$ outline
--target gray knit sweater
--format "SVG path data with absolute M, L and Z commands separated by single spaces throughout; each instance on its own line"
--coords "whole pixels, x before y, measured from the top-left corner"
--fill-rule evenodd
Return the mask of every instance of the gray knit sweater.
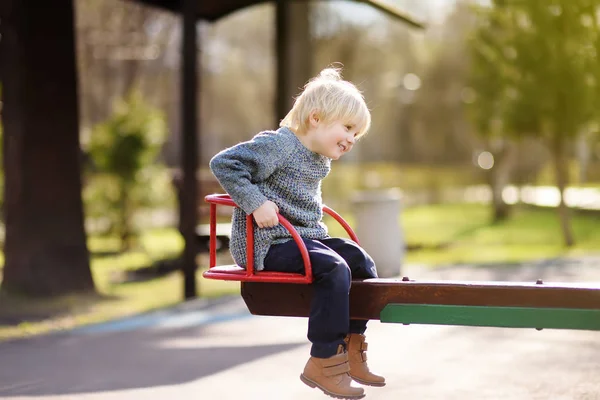
M 320 239 L 327 237 L 327 228 L 322 222 L 322 210 L 321 181 L 330 171 L 331 159 L 308 150 L 289 128 L 281 128 L 276 131 L 267 131 L 257 134 L 252 140 L 240 143 L 217 154 L 210 162 L 210 168 L 222 186 L 240 208 L 236 208 L 233 213 L 230 249 L 235 262 L 242 267 L 246 267 L 246 215 L 252 213 L 267 200 L 271 200 L 278 206 L 280 214 L 289 220 L 303 238 Z M 255 252 L 255 270 L 262 270 L 264 259 L 271 244 L 285 242 L 292 237 L 281 224 L 271 228 L 258 228 L 254 221 Z

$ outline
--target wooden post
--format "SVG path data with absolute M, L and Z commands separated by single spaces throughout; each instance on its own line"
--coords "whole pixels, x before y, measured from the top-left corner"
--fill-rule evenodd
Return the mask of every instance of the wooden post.
M 198 86 L 197 69 L 197 48 L 196 15 L 195 10 L 197 2 L 193 0 L 183 0 L 182 12 L 183 18 L 182 28 L 181 97 L 182 138 L 181 142 L 182 170 L 183 174 L 182 193 L 179 206 L 181 210 L 179 215 L 182 220 L 179 224 L 185 241 L 185 245 L 182 260 L 182 269 L 184 280 L 184 298 L 189 299 L 197 296 L 196 272 L 197 268 L 196 259 L 195 232 L 197 221 L 198 181 L 196 173 L 198 167 L 197 112 L 199 108 L 197 93 Z
M 311 77 L 313 60 L 311 41 L 310 22 L 310 1 L 293 2 L 288 0 L 276 0 L 276 57 L 277 61 L 276 82 L 276 94 L 275 127 L 279 127 L 279 122 L 283 119 L 293 104 L 295 96 L 299 93 L 306 82 Z

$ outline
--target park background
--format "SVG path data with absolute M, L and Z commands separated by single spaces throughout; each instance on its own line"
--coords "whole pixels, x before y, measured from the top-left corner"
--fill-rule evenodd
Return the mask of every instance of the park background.
M 348 156 L 336 163 L 323 184 L 324 201 L 354 223 L 352 199 L 357 192 L 377 193 L 393 187 L 402 191 L 401 211 L 397 217 L 405 236 L 406 257 L 398 263 L 416 263 L 436 267 L 452 264 L 494 265 L 498 269 L 523 261 L 599 253 L 600 165 L 599 123 L 600 113 L 600 4 L 593 0 L 511 1 L 388 1 L 427 26 L 417 30 L 365 5 L 342 1 L 298 3 L 295 15 L 307 17 L 312 75 L 335 61 L 344 65 L 344 77 L 356 83 L 364 93 L 374 118 L 371 132 Z M 86 231 L 95 290 L 90 293 L 64 293 L 47 298 L 10 290 L 4 283 L 0 292 L 0 340 L 95 323 L 182 302 L 182 277 L 177 269 L 184 242 L 178 230 L 177 184 L 181 141 L 179 80 L 180 76 L 181 21 L 177 15 L 131 2 L 107 0 L 77 0 L 75 4 L 81 152 Z M 199 22 L 199 125 L 201 130 L 198 177 L 203 191 L 218 190 L 206 167 L 210 157 L 223 148 L 248 139 L 261 130 L 275 128 L 275 102 L 274 5 L 267 3 L 245 8 L 213 23 Z M 198 257 L 198 296 L 210 297 L 239 292 L 239 284 L 205 281 L 200 274 L 209 262 L 202 251 Z M 206 215 L 201 212 L 198 224 L 206 223 Z M 335 225 L 330 225 L 332 234 L 341 233 Z M 219 261 L 229 262 L 225 251 Z

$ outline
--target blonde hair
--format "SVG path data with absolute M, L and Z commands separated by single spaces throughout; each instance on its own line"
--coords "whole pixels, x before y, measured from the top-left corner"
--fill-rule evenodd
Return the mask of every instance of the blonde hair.
M 371 115 L 362 94 L 355 85 L 342 79 L 340 68 L 329 67 L 323 70 L 306 84 L 302 92 L 295 100 L 293 107 L 281 122 L 280 126 L 289 128 L 297 132 L 303 133 L 308 130 L 310 114 L 315 110 L 320 120 L 327 124 L 339 121 L 345 124 L 355 125 L 358 129 L 357 138 L 364 136 L 369 130 L 371 123 Z

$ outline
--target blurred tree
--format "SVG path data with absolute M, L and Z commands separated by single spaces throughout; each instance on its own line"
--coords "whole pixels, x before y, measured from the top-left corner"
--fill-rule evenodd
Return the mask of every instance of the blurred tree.
M 582 133 L 584 145 L 590 152 L 588 161 L 594 158 L 600 161 L 600 62 L 600 6 L 597 0 L 589 0 L 586 17 L 582 20 L 587 24 L 590 24 L 590 36 L 589 41 L 592 45 L 587 48 L 588 55 L 586 64 L 588 71 L 588 82 L 592 88 L 592 106 L 593 113 L 592 120 L 587 127 L 586 131 Z M 586 176 L 587 165 L 585 165 L 583 174 Z M 594 155 L 594 149 L 596 154 Z
M 96 198 L 94 214 L 103 215 L 109 219 L 109 232 L 119 234 L 122 251 L 130 249 L 135 242 L 136 234 L 133 218 L 135 214 L 141 207 L 149 205 L 152 193 L 153 183 L 160 172 L 160 164 L 157 164 L 157 158 L 164 141 L 166 134 L 164 119 L 161 113 L 144 102 L 139 93 L 133 92 L 123 101 L 118 102 L 111 118 L 95 128 L 90 140 L 89 150 L 98 174 L 90 186 L 91 196 Z
M 577 135 L 597 118 L 598 100 L 595 96 L 599 62 L 597 50 L 598 26 L 596 19 L 600 9 L 597 0 L 533 0 L 525 2 L 495 0 L 490 8 L 480 8 L 480 15 L 484 22 L 481 35 L 487 34 L 490 45 L 480 42 L 479 54 L 488 61 L 479 63 L 478 71 L 489 79 L 495 76 L 500 86 L 489 85 L 478 93 L 478 102 L 494 116 L 498 114 L 504 128 L 501 133 L 521 136 L 532 135 L 540 138 L 546 142 L 553 155 L 556 182 L 561 195 L 558 211 L 565 244 L 571 247 L 574 243 L 568 208 L 565 202 L 564 192 L 568 184 L 568 173 L 569 149 Z M 502 26 L 500 36 L 491 41 L 490 36 L 498 35 L 498 26 Z M 500 96 L 500 102 L 492 100 L 491 96 Z
M 414 102 L 414 111 L 417 124 L 413 133 L 413 141 L 417 147 L 417 153 L 421 156 L 420 161 L 429 164 L 470 164 L 473 149 L 476 144 L 466 117 L 465 109 L 470 99 L 468 91 L 468 52 L 466 46 L 466 37 L 474 25 L 473 16 L 464 1 L 458 1 L 454 10 L 442 25 L 433 29 L 424 45 L 428 48 L 426 67 L 423 72 L 421 88 L 416 92 Z
M 482 7 L 478 9 L 479 18 L 478 25 L 467 42 L 471 62 L 469 80 L 469 88 L 476 101 L 471 103 L 470 113 L 477 132 L 483 139 L 485 143 L 486 150 L 490 150 L 493 156 L 493 164 L 488 174 L 488 181 L 492 195 L 493 221 L 498 222 L 506 219 L 509 215 L 509 207 L 503 197 L 503 191 L 509 183 L 511 170 L 514 164 L 517 147 L 515 143 L 516 132 L 506 130 L 504 124 L 507 102 L 511 94 L 510 90 L 516 85 L 510 69 L 506 67 L 507 61 L 506 46 L 514 32 L 505 16 L 496 10 L 504 5 L 504 0 L 497 0 L 494 4 L 494 8 Z
M 81 86 L 80 98 L 82 126 L 85 132 L 92 126 L 107 119 L 112 111 L 111 106 L 116 99 L 126 97 L 131 90 L 140 90 L 150 104 L 165 109 L 177 98 L 176 82 L 175 78 L 177 71 L 171 67 L 179 49 L 169 51 L 169 45 L 173 39 L 177 18 L 174 14 L 133 2 L 97 0 L 76 0 L 77 57 Z
M 3 197 L 4 189 L 4 177 L 3 154 L 3 135 L 2 112 L 2 104 L 3 106 L 2 97 L 2 84 L 0 81 L 0 193 L 3 195 L 0 195 L 0 207 L 3 211 L 3 205 L 4 195 Z M 0 213 L 0 219 L 3 221 L 4 217 L 3 213 Z
M 202 25 L 201 46 L 204 50 L 202 54 L 202 79 L 203 84 L 200 102 L 202 119 L 198 122 L 202 125 L 201 165 L 205 165 L 212 156 L 222 149 L 243 140 L 247 140 L 260 130 L 277 128 L 272 124 L 275 119 L 275 75 L 274 16 L 275 12 L 273 4 L 261 4 L 231 15 L 211 24 Z
M 343 77 L 356 83 L 363 92 L 371 109 L 373 124 L 370 131 L 377 135 L 377 140 L 366 140 L 341 162 L 390 161 L 394 162 L 405 161 L 416 153 L 408 140 L 410 133 L 405 123 L 410 115 L 408 104 L 404 101 L 402 81 L 404 76 L 409 73 L 418 73 L 419 64 L 416 53 L 416 45 L 409 28 L 388 17 L 376 14 L 375 19 L 370 21 L 357 20 L 347 16 L 348 12 L 338 9 L 341 5 L 317 2 L 313 18 L 315 49 L 314 72 L 334 63 L 343 64 Z
M 77 88 L 76 74 L 73 4 L 70 0 L 43 2 L 21 1 L 1 1 L 0 12 L 2 27 L 0 71 L 4 98 L 2 117 L 4 133 L 3 152 L 5 177 L 4 208 L 6 233 L 4 246 L 5 266 L 3 271 L 2 290 L 28 295 L 49 296 L 78 292 L 94 292 L 95 288 L 90 268 L 84 224 L 81 190 Z

